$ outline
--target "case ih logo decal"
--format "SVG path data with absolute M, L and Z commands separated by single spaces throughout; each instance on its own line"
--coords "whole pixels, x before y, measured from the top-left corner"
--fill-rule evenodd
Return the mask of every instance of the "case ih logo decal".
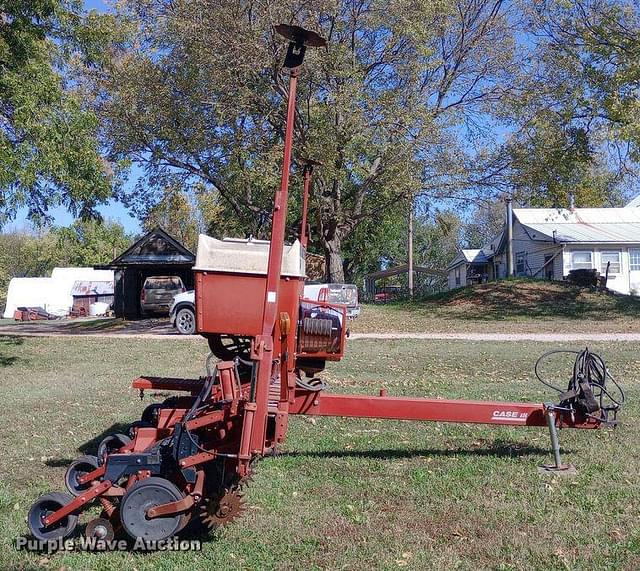
M 491 420 L 498 420 L 496 421 L 504 420 L 526 422 L 528 413 L 524 412 L 514 411 L 505 411 L 495 410 L 492 415 Z

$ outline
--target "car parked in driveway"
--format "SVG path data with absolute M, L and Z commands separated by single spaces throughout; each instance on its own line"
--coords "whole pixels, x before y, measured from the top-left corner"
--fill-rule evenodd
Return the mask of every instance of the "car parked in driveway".
M 185 335 L 190 335 L 195 333 L 195 328 L 196 324 L 195 317 L 195 293 L 193 289 L 174 296 L 169 315 L 171 325 L 174 326 L 179 333 Z
M 167 313 L 172 305 L 174 296 L 179 293 L 187 291 L 180 277 L 176 276 L 151 276 L 146 279 L 140 293 L 140 305 L 142 317 L 152 313 Z

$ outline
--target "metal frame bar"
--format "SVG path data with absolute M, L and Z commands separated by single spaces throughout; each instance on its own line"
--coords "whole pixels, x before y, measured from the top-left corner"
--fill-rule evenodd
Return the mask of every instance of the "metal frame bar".
M 380 396 L 321 393 L 298 390 L 294 401 L 289 410 L 290 414 L 322 416 L 332 416 L 442 422 L 490 424 L 518 426 L 547 426 L 544 404 L 483 401 L 455 400 L 387 396 L 383 389 Z M 556 418 L 560 426 L 585 429 L 599 428 L 600 424 L 596 419 L 572 417 L 569 413 Z

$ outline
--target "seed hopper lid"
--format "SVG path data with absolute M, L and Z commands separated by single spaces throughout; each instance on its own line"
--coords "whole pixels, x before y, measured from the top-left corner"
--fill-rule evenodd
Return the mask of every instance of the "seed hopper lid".
M 299 26 L 284 24 L 281 24 L 274 26 L 276 32 L 285 38 L 298 45 L 302 45 L 312 47 L 327 47 L 327 40 L 315 32 L 305 29 Z
M 267 275 L 270 242 L 262 240 L 226 238 L 222 241 L 200 233 L 194 271 Z M 297 239 L 293 244 L 284 246 L 281 270 L 282 276 L 305 278 L 305 271 L 304 250 Z

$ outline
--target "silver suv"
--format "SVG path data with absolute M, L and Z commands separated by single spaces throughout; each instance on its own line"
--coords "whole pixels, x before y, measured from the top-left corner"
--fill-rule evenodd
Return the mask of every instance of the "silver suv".
M 166 314 L 172 304 L 174 296 L 179 293 L 184 292 L 185 288 L 180 277 L 176 276 L 154 276 L 146 278 L 140 294 L 140 304 L 142 317 L 152 313 L 162 313 Z

